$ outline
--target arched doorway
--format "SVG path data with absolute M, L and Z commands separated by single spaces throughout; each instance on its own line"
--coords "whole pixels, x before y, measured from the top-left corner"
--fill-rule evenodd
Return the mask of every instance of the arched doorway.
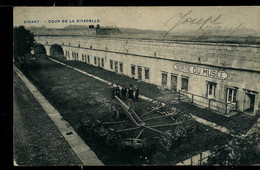
M 42 54 L 46 55 L 46 48 L 41 44 L 36 44 L 33 49 L 35 55 L 36 54 L 37 55 L 38 54 Z
M 59 44 L 53 44 L 52 46 L 51 44 L 50 51 L 50 56 L 57 57 L 64 57 L 64 52 L 62 48 Z

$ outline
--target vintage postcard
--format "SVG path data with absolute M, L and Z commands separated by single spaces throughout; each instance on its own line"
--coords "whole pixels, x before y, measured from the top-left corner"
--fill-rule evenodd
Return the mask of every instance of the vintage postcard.
M 14 97 L 14 127 L 13 153 L 15 166 L 104 166 L 115 165 L 120 166 L 131 165 L 144 166 L 167 165 L 171 166 L 208 165 L 260 165 L 260 158 L 260 21 L 260 8 L 256 6 L 208 7 L 155 7 L 13 7 L 14 33 L 13 79 Z

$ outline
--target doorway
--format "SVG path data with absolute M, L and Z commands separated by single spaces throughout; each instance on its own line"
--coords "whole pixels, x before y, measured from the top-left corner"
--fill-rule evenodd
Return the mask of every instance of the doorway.
M 142 80 L 142 67 L 138 66 L 138 80 Z
M 247 112 L 252 113 L 254 112 L 255 104 L 255 96 L 256 98 L 255 94 L 246 93 L 245 96 L 244 107 L 244 111 Z
M 171 90 L 176 91 L 177 91 L 177 75 L 175 75 L 171 74 Z

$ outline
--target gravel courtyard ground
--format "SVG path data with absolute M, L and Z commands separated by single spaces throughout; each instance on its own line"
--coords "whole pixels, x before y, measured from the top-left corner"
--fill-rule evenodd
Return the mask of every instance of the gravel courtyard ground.
M 55 108 L 60 112 L 64 119 L 68 121 L 82 138 L 92 149 L 102 161 L 107 165 L 142 165 L 146 164 L 151 165 L 174 165 L 179 162 L 199 153 L 210 149 L 214 146 L 224 144 L 229 137 L 213 129 L 197 123 L 197 130 L 192 134 L 185 138 L 182 138 L 175 143 L 169 152 L 164 152 L 160 146 L 156 146 L 149 150 L 142 150 L 120 149 L 109 147 L 106 145 L 102 138 L 97 137 L 90 134 L 80 125 L 80 120 L 83 115 L 88 113 L 92 114 L 97 118 L 103 120 L 108 120 L 111 116 L 109 108 L 111 102 L 109 86 L 101 82 L 76 71 L 53 62 L 48 59 L 37 57 L 36 59 L 28 63 L 28 71 L 26 75 Z M 66 63 L 112 82 L 127 85 L 131 84 L 139 86 L 141 94 L 153 99 L 163 94 L 156 86 L 134 80 L 130 78 L 123 76 L 92 66 L 83 63 L 66 61 Z M 212 118 L 217 114 L 204 110 L 196 109 L 195 106 L 183 107 L 180 104 L 180 108 L 189 108 L 185 111 L 198 115 L 203 114 L 205 119 L 216 120 Z M 142 100 L 137 103 L 137 113 L 142 113 L 146 111 L 145 108 L 149 103 Z M 244 121 L 242 115 L 237 115 L 238 117 L 236 122 L 232 122 L 229 118 L 217 118 L 216 121 L 222 121 L 226 119 L 230 121 L 229 126 L 234 126 L 238 125 L 240 120 Z M 249 125 L 239 132 L 243 133 L 251 126 Z M 253 122 L 255 121 L 249 118 L 247 119 Z M 222 125 L 226 125 L 223 121 Z M 210 114 L 204 114 L 205 112 Z
M 20 166 L 78 166 L 82 164 L 78 157 L 77 157 L 58 130 L 56 126 L 48 116 L 24 84 L 14 72 L 13 76 L 14 88 L 14 105 L 13 126 L 14 124 L 13 133 L 13 139 L 14 157 L 19 167 Z
M 191 103 L 180 103 L 177 107 L 181 108 L 181 109 L 191 113 L 204 119 L 215 123 L 219 125 L 233 130 L 238 134 L 243 134 L 247 133 L 250 129 L 256 122 L 257 120 L 260 116 L 260 114 L 258 114 L 254 116 L 249 116 L 242 113 L 238 113 L 238 114 L 228 118 L 224 116 L 215 113 L 210 110 L 200 108 L 190 104 Z M 114 73 L 82 62 L 76 61 L 66 61 L 55 58 L 57 60 L 61 61 L 66 64 L 77 68 L 99 77 L 114 83 L 121 84 L 129 85 L 130 84 L 137 85 L 139 88 L 142 95 L 149 97 L 154 99 L 163 95 L 162 91 L 160 91 L 157 87 L 157 86 L 149 84 L 132 79 L 128 77 L 117 74 Z M 163 92 L 165 93 L 169 93 L 170 91 L 168 92 Z

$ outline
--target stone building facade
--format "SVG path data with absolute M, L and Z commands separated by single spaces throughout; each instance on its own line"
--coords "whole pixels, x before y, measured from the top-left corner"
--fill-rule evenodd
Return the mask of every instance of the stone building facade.
M 260 100 L 260 45 L 234 44 L 212 43 L 187 42 L 152 40 L 95 37 L 65 36 L 35 36 L 36 41 L 44 45 L 49 56 L 53 44 L 60 45 L 67 60 L 75 60 L 87 63 L 104 69 L 149 83 L 166 88 L 170 90 L 183 93 L 189 96 L 193 102 L 220 112 L 228 114 L 237 111 L 253 115 L 259 110 Z

